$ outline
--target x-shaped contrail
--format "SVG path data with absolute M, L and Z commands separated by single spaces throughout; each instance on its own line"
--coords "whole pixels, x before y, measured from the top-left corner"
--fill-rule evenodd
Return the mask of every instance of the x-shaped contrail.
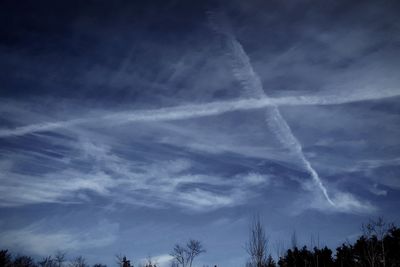
M 209 13 L 210 21 L 214 29 L 223 36 L 232 60 L 232 70 L 235 77 L 241 84 L 244 91 L 245 99 L 186 105 L 148 110 L 141 110 L 122 112 L 117 112 L 96 117 L 90 117 L 60 121 L 40 123 L 17 127 L 12 129 L 0 129 L 0 138 L 19 136 L 37 132 L 50 131 L 61 128 L 66 128 L 78 125 L 102 122 L 110 125 L 134 122 L 145 122 L 178 120 L 223 114 L 227 112 L 266 108 L 266 122 L 282 145 L 297 157 L 322 192 L 326 199 L 331 205 L 335 205 L 328 193 L 319 176 L 303 153 L 301 143 L 293 134 L 290 127 L 280 112 L 278 106 L 309 105 L 333 105 L 361 101 L 399 96 L 400 92 L 396 89 L 389 88 L 385 90 L 349 94 L 345 96 L 340 95 L 283 97 L 275 98 L 268 97 L 264 90 L 260 79 L 254 70 L 247 55 L 230 28 L 228 21 L 221 12 Z

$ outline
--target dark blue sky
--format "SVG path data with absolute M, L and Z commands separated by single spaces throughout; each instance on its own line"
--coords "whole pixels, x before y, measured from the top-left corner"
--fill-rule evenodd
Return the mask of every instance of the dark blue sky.
M 169 253 L 175 243 L 195 238 L 203 242 L 208 252 L 195 261 L 195 265 L 243 266 L 247 258 L 244 246 L 247 239 L 249 222 L 254 214 L 260 214 L 270 238 L 270 253 L 276 257 L 276 243 L 289 246 L 291 234 L 295 231 L 300 244 L 310 245 L 312 239 L 333 247 L 360 234 L 361 223 L 378 216 L 399 223 L 400 185 L 400 5 L 395 1 L 237 1 L 227 3 L 206 1 L 1 1 L 0 11 L 0 245 L 13 251 L 42 256 L 64 249 L 71 257 L 82 254 L 92 263 L 101 261 L 113 266 L 115 253 L 125 254 L 136 264 L 150 255 L 163 267 L 169 266 Z

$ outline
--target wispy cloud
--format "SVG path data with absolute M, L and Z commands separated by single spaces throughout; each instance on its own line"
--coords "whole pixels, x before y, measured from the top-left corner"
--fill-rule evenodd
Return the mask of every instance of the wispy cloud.
M 375 214 L 379 209 L 373 204 L 367 200 L 361 199 L 350 193 L 346 192 L 342 192 L 331 187 L 332 199 L 336 205 L 332 206 L 321 198 L 321 195 L 315 193 L 311 191 L 309 195 L 299 198 L 291 208 L 290 213 L 294 215 L 298 215 L 307 210 L 316 210 L 325 213 L 330 214 L 335 213 L 364 214 Z
M 150 162 L 136 162 L 125 159 L 112 152 L 107 146 L 96 144 L 86 140 L 82 140 L 75 146 L 80 148 L 79 153 L 74 155 L 75 161 L 91 165 L 90 169 L 81 168 L 75 163 L 74 167 L 69 166 L 63 169 L 42 174 L 23 174 L 12 169 L 12 164 L 3 164 L 1 195 L 2 206 L 17 206 L 41 203 L 81 203 L 91 201 L 90 193 L 111 200 L 115 203 L 128 203 L 140 206 L 157 207 L 164 207 L 168 205 L 180 206 L 190 210 L 205 211 L 240 205 L 246 202 L 246 192 L 251 189 L 253 185 L 268 185 L 268 181 L 264 176 L 253 173 L 235 175 L 233 183 L 226 177 L 210 173 L 204 174 L 191 170 L 192 164 L 190 160 L 181 158 L 163 161 L 157 160 Z M 216 191 L 214 187 L 222 187 Z
M 374 159 L 362 160 L 358 162 L 357 163 L 351 170 L 354 171 L 367 171 L 381 167 L 390 166 L 396 166 L 400 165 L 400 158 L 393 158 L 391 159 Z
M 386 196 L 387 194 L 387 190 L 381 189 L 378 187 L 378 184 L 373 184 L 369 189 L 370 192 L 378 196 Z
M 346 172 L 353 173 L 358 173 L 373 182 L 373 185 L 369 189 L 369 191 L 376 195 L 387 195 L 387 190 L 379 189 L 378 185 L 382 185 L 389 188 L 397 190 L 400 189 L 400 182 L 398 178 L 399 173 L 398 168 L 400 164 L 400 158 L 390 158 L 388 159 L 367 159 L 358 161 L 353 165 L 345 169 Z M 381 175 L 384 173 L 386 175 Z
M 256 99 L 247 99 L 227 101 L 222 101 L 210 103 L 186 105 L 182 106 L 149 110 L 142 110 L 113 113 L 98 117 L 91 117 L 61 121 L 47 122 L 18 127 L 13 129 L 0 129 L 0 137 L 20 136 L 31 133 L 54 130 L 84 124 L 95 124 L 99 122 L 111 124 L 121 124 L 137 122 L 150 122 L 159 121 L 182 120 L 193 118 L 197 118 L 220 115 L 228 112 L 237 111 L 243 111 L 270 107 L 285 106 L 308 105 L 335 105 L 363 101 L 394 97 L 400 95 L 400 90 L 386 89 L 384 90 L 372 90 L 359 93 L 345 95 L 307 96 L 300 96 L 272 98 L 262 96 Z
M 36 255 L 46 256 L 50 254 L 54 253 L 58 250 L 64 250 L 68 252 L 78 252 L 83 249 L 93 248 L 97 248 L 109 245 L 116 241 L 119 227 L 118 223 L 111 223 L 105 220 L 104 220 L 88 229 L 80 229 L 79 231 L 70 229 L 56 230 L 47 230 L 48 227 L 44 220 L 32 224 L 26 227 L 14 230 L 7 230 L 2 232 L 0 236 L 1 243 L 11 249 L 22 251 Z

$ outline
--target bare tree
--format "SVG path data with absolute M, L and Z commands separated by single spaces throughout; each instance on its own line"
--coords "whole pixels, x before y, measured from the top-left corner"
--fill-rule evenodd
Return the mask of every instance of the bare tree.
M 89 267 L 89 266 L 86 262 L 85 258 L 81 256 L 76 257 L 70 264 L 70 267 Z
M 22 256 L 17 256 L 14 260 L 13 264 L 11 265 L 14 267 L 35 267 L 36 265 L 33 259 L 29 256 L 20 255 Z
M 173 258 L 174 256 L 175 264 L 176 262 L 178 266 L 181 265 L 182 267 L 186 267 L 187 265 L 186 259 L 187 257 L 185 248 L 178 244 L 176 244 L 173 249 L 173 250 L 170 254 Z
M 146 259 L 146 260 L 143 266 L 146 267 L 157 267 L 157 263 L 158 264 L 156 260 L 155 262 L 151 256 L 147 256 Z
M 266 266 L 267 259 L 268 245 L 268 238 L 267 238 L 263 227 L 260 221 L 259 216 L 256 216 L 253 220 L 250 229 L 250 234 L 248 243 L 246 245 L 246 250 L 250 257 L 251 262 L 250 263 L 252 267 L 262 267 Z
M 65 259 L 66 253 L 61 251 L 57 251 L 54 257 L 54 261 L 56 262 L 57 266 L 58 267 L 62 267 L 64 262 L 65 262 Z
M 175 258 L 173 261 L 172 259 L 171 266 L 172 267 L 179 267 L 179 264 L 176 260 Z
M 385 222 L 382 217 L 378 217 L 377 220 L 370 220 L 368 224 L 363 224 L 362 228 L 363 234 L 367 240 L 367 252 L 368 260 L 373 267 L 379 258 L 382 263 L 383 267 L 386 267 L 386 255 L 384 243 L 384 238 L 393 224 Z M 378 244 L 381 246 L 378 248 Z M 381 250 L 378 253 L 378 249 Z M 381 254 L 380 256 L 377 254 Z
M 130 260 L 127 260 L 126 256 L 119 254 L 118 254 L 114 257 L 116 257 L 116 262 L 119 267 L 133 267 L 133 263 L 131 266 Z
M 372 229 L 375 234 L 380 242 L 381 244 L 382 261 L 383 267 L 386 267 L 386 255 L 384 243 L 384 238 L 388 233 L 390 228 L 394 227 L 393 223 L 386 223 L 382 217 L 380 217 L 375 221 L 371 221 L 372 226 L 373 225 Z
M 362 238 L 364 239 L 365 243 L 364 253 L 368 262 L 371 267 L 375 267 L 377 263 L 379 257 L 378 242 L 377 237 L 374 233 L 373 229 L 374 227 L 372 223 L 370 221 L 370 223 L 362 225 L 362 230 L 363 234 Z
M 177 244 L 174 246 L 173 251 L 169 254 L 174 257 L 175 262 L 183 267 L 191 267 L 194 260 L 200 254 L 205 252 L 205 250 L 202 245 L 200 241 L 191 239 L 187 242 L 185 246 L 184 246 Z
M 39 266 L 44 267 L 57 267 L 58 265 L 55 260 L 51 256 L 47 256 L 47 257 L 42 258 L 38 263 Z
M 187 245 L 188 252 L 189 258 L 189 267 L 191 267 L 194 259 L 196 257 L 200 254 L 204 252 L 205 252 L 202 245 L 200 241 L 196 240 L 190 240 Z

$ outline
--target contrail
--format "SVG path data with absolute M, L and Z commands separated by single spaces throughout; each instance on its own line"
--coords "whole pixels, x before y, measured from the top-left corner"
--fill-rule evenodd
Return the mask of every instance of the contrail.
M 248 96 L 258 99 L 264 98 L 268 98 L 263 89 L 261 81 L 259 77 L 255 72 L 246 53 L 241 45 L 237 40 L 226 19 L 223 14 L 214 13 L 210 13 L 209 17 L 212 25 L 216 31 L 224 36 L 226 43 L 231 54 L 233 72 L 235 77 L 242 85 Z M 305 156 L 302 150 L 302 145 L 292 132 L 290 127 L 282 116 L 276 104 L 272 104 L 266 108 L 266 120 L 268 125 L 282 145 L 290 151 L 297 155 L 307 171 L 320 189 L 328 202 L 335 207 L 335 204 L 329 196 L 326 188 L 323 184 L 318 174 Z
M 272 108 L 271 114 L 276 113 L 276 106 L 283 106 L 314 105 L 335 105 L 377 99 L 399 96 L 400 92 L 393 90 L 386 90 L 382 92 L 374 92 L 344 96 L 324 95 L 326 96 L 295 96 L 275 98 L 271 98 L 264 96 L 260 98 L 251 98 L 238 100 L 222 101 L 200 104 L 195 104 L 148 110 L 141 110 L 122 112 L 116 112 L 108 115 L 96 117 L 91 117 L 52 122 L 47 122 L 18 127 L 11 129 L 0 129 L 0 138 L 15 136 L 20 136 L 37 132 L 49 131 L 61 128 L 66 128 L 72 126 L 102 121 L 113 124 L 121 124 L 133 122 L 143 122 L 177 120 L 209 116 L 218 115 L 233 111 L 248 110 L 264 108 Z M 273 127 L 275 130 L 279 127 Z M 286 130 L 281 134 L 285 134 Z

